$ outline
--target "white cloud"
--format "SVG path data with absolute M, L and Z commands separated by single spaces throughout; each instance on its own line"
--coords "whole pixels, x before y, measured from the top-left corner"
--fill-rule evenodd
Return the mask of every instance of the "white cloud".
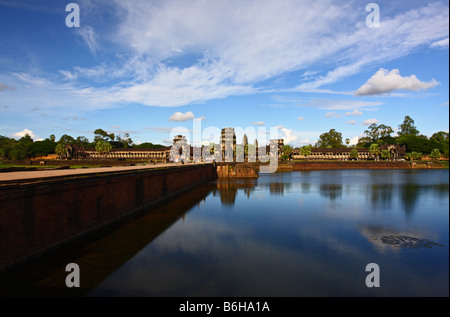
M 313 91 L 325 93 L 340 93 L 318 87 L 337 82 L 370 66 L 387 62 L 415 51 L 419 47 L 430 46 L 448 36 L 448 4 L 440 2 L 424 4 L 416 8 L 408 8 L 383 16 L 381 28 L 369 28 L 364 25 L 364 6 L 356 1 L 316 1 L 313 6 L 309 1 L 288 0 L 276 1 L 270 0 L 248 1 L 229 0 L 225 1 L 181 0 L 154 1 L 138 0 L 122 1 L 114 0 L 100 2 L 90 6 L 81 28 L 75 30 L 93 53 L 109 48 L 104 45 L 100 47 L 100 39 L 111 39 L 115 60 L 108 59 L 90 67 L 74 66 L 69 70 L 59 70 L 61 78 L 78 83 L 70 86 L 55 81 L 50 85 L 42 85 L 46 90 L 41 94 L 51 100 L 57 94 L 56 102 L 68 108 L 77 103 L 89 109 L 108 108 L 132 102 L 150 106 L 171 107 L 186 105 L 234 95 L 254 94 L 260 92 Z M 297 71 L 300 84 L 293 82 L 290 87 L 268 86 L 258 89 L 260 83 Z M 105 9 L 104 4 L 114 13 L 116 23 L 113 28 L 91 27 L 98 21 L 90 20 L 98 17 Z M 358 107 L 351 104 L 339 110 L 352 110 Z M 78 99 L 68 103 L 61 102 L 68 99 L 74 96 Z M 330 105 L 330 110 L 338 110 Z
M 283 133 L 278 137 L 284 139 L 284 143 L 286 144 L 290 144 L 298 140 L 299 138 L 294 132 L 292 129 L 285 128 L 284 126 L 280 125 L 276 127 Z
M 308 106 L 317 107 L 318 109 L 329 110 L 355 110 L 361 108 L 373 108 L 384 104 L 381 102 L 369 102 L 358 100 L 342 100 L 326 99 L 318 98 L 312 100 L 307 103 L 300 103 L 297 105 L 304 106 Z
M 131 57 L 125 58 L 122 71 L 119 65 L 112 65 L 108 72 L 123 73 L 135 78 L 104 89 L 97 90 L 99 100 L 110 102 L 135 102 L 152 106 L 177 106 L 235 95 L 251 94 L 259 92 L 253 85 L 287 72 L 301 71 L 299 78 L 302 84 L 286 90 L 295 91 L 312 90 L 324 85 L 334 83 L 359 72 L 367 66 L 388 61 L 407 54 L 417 47 L 441 40 L 448 32 L 448 6 L 441 3 L 433 3 L 384 17 L 382 27 L 375 29 L 366 27 L 354 2 L 324 0 L 311 5 L 307 2 L 293 0 L 275 1 L 270 0 L 250 1 L 166 1 L 159 3 L 141 0 L 128 1 L 113 1 L 118 19 L 117 32 L 109 36 L 131 52 Z M 182 67 L 170 66 L 167 61 L 185 56 L 199 56 L 196 60 L 192 59 Z M 332 69 L 321 77 L 315 69 L 326 59 Z M 96 49 L 95 32 L 87 28 L 85 37 L 91 48 Z M 269 86 L 266 90 L 275 90 Z
M 334 112 L 329 112 L 325 114 L 326 117 L 331 118 L 339 118 L 343 116 L 341 114 L 337 114 L 337 113 L 333 111 Z
M 351 112 L 347 112 L 346 111 L 345 116 L 358 116 L 363 114 L 362 112 L 357 109 L 353 109 L 355 110 Z
M 263 126 L 266 124 L 264 122 L 260 121 L 258 122 L 252 122 L 252 125 L 257 126 Z
M 362 124 L 367 125 L 369 125 L 380 122 L 376 119 L 374 118 L 371 119 L 368 119 L 362 122 Z
M 175 112 L 169 119 L 170 121 L 181 122 L 182 122 L 194 119 L 194 115 L 193 112 L 189 111 L 185 113 L 179 112 Z
M 86 25 L 82 25 L 82 26 L 78 28 L 74 28 L 76 29 L 76 34 L 80 36 L 86 44 L 91 52 L 95 54 L 99 49 L 100 47 L 98 43 L 97 42 L 97 36 L 92 26 Z
M 446 38 L 435 42 L 433 42 L 430 46 L 430 47 L 435 48 L 448 48 L 449 46 L 449 37 Z
M 422 82 L 414 75 L 407 77 L 402 77 L 400 74 L 398 69 L 394 69 L 389 72 L 388 70 L 381 68 L 363 85 L 354 93 L 358 96 L 373 95 L 377 95 L 382 94 L 396 90 L 402 90 L 417 91 L 429 89 L 439 84 L 434 79 L 429 82 Z
M 348 145 L 355 145 L 357 144 L 359 139 L 365 136 L 364 134 L 360 134 L 350 139 L 350 144 Z
M 305 119 L 304 117 L 298 117 L 297 120 L 302 121 L 306 120 Z
M 25 129 L 14 134 L 14 137 L 19 138 L 23 137 L 27 134 L 33 139 L 37 136 L 33 133 L 34 132 L 30 130 L 25 128 Z
M 351 120 L 346 123 L 348 123 L 352 125 L 353 125 L 357 122 L 355 120 Z

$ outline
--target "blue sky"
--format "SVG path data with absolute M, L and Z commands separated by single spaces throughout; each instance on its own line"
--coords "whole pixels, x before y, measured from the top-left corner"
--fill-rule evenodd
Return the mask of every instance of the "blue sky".
M 69 13 L 64 8 L 72 1 L 0 0 L 0 135 L 18 138 L 25 133 L 30 133 L 35 140 L 48 138 L 49 134 L 83 136 L 93 140 L 93 131 L 99 128 L 121 135 L 129 133 L 134 142 L 169 143 L 176 126 L 195 132 L 193 119 L 200 125 L 203 134 L 208 127 L 233 127 L 247 131 L 275 128 L 286 143 L 296 146 L 315 143 L 321 134 L 334 128 L 355 143 L 371 123 L 385 124 L 397 129 L 406 115 L 412 116 L 420 133 L 430 136 L 435 132 L 449 130 L 449 1 L 372 1 L 379 6 L 379 27 L 372 27 L 365 20 L 370 13 L 365 8 L 371 1 L 329 1 L 271 0 L 245 1 L 205 0 L 201 1 L 95 0 L 74 1 L 80 8 L 80 27 L 67 27 L 65 21 Z M 201 141 L 209 143 L 205 134 Z

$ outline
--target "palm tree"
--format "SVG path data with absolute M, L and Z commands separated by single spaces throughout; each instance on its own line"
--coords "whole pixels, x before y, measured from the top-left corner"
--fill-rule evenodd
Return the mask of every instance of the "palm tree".
M 112 146 L 109 142 L 103 141 L 98 141 L 95 147 L 97 152 L 101 155 L 105 155 L 111 151 L 112 147 Z

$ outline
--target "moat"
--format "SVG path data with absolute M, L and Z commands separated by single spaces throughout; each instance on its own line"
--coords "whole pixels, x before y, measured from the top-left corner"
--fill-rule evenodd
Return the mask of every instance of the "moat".
M 305 296 L 449 296 L 449 170 L 400 170 L 343 170 L 299 171 L 269 174 L 261 174 L 258 178 L 236 179 L 220 179 L 203 184 L 160 206 L 151 209 L 89 237 L 35 260 L 0 277 L 1 296 L 147 296 L 151 297 L 200 296 L 298 297 Z M 65 285 L 67 263 L 77 263 L 80 267 L 81 287 L 68 289 Z M 364 270 L 368 263 L 378 263 L 380 270 L 380 287 L 368 288 L 364 282 L 369 273 Z

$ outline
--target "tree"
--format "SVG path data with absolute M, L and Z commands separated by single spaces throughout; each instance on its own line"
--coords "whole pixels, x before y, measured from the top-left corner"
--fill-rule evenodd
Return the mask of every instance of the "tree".
M 79 146 L 82 146 L 86 148 L 88 147 L 90 142 L 89 142 L 88 138 L 87 138 L 84 136 L 78 136 L 74 143 Z
M 311 150 L 312 150 L 310 145 L 305 145 L 300 148 L 300 154 L 304 156 L 306 160 L 307 155 L 308 156 L 311 155 Z
M 65 134 L 62 137 L 61 135 L 60 141 L 59 139 L 58 143 L 61 143 L 65 145 L 71 145 L 75 143 L 75 139 L 72 136 Z
M 386 150 L 381 151 L 381 158 L 385 160 L 390 158 L 390 154 L 388 150 L 384 149 Z
M 365 135 L 370 138 L 372 142 L 376 142 L 377 140 L 385 138 L 389 138 L 392 133 L 394 132 L 392 128 L 386 125 L 382 124 L 378 125 L 374 123 L 369 126 L 367 130 L 364 131 Z
M 350 152 L 350 156 L 349 154 L 350 159 L 358 159 L 359 155 L 357 150 L 356 149 L 352 149 Z
M 375 143 L 370 146 L 369 151 L 375 160 L 376 158 L 377 160 L 379 153 L 380 155 L 380 150 L 378 144 Z
M 56 138 L 54 134 L 51 134 L 49 138 L 50 141 L 55 142 L 56 140 Z
M 421 160 L 423 155 L 422 154 L 422 153 L 414 151 L 412 152 L 411 153 L 411 160 Z
M 66 153 L 66 146 L 62 143 L 58 143 L 55 149 L 55 154 L 57 154 L 61 160 L 62 156 Z
M 37 141 L 32 144 L 31 147 L 32 156 L 48 156 L 46 155 L 51 154 L 55 153 L 55 148 L 57 144 L 56 142 L 49 140 L 51 139 L 47 139 L 42 141 Z
M 321 148 L 338 148 L 343 146 L 342 141 L 342 133 L 338 132 L 334 129 L 332 129 L 328 132 L 324 133 L 320 135 L 319 139 L 315 145 L 316 147 Z
M 5 150 L 0 148 L 0 160 L 5 160 L 7 156 L 7 155 Z
M 439 150 L 440 149 L 435 148 L 435 150 L 434 148 L 430 155 L 431 158 L 435 160 L 439 160 L 441 156 L 441 154 Z
M 130 137 L 129 133 L 125 133 L 123 138 L 121 135 L 117 135 L 116 137 L 116 141 L 117 141 L 123 145 L 123 148 L 128 148 L 132 146 L 133 142 L 131 138 Z
M 403 123 L 397 128 L 399 128 L 398 135 L 400 136 L 407 135 L 411 135 L 415 136 L 419 135 L 419 131 L 414 125 L 414 121 L 411 117 L 407 116 L 405 116 Z
M 96 143 L 96 147 L 95 147 L 97 152 L 101 155 L 105 155 L 111 151 L 112 147 L 110 143 L 105 141 L 101 141 L 101 140 Z
M 32 157 L 32 148 L 33 140 L 28 134 L 24 134 L 26 135 L 21 138 L 14 144 L 10 154 L 11 157 L 16 160 L 21 160 Z
M 430 154 L 433 149 L 437 148 L 441 151 L 445 151 L 446 143 L 440 143 L 436 140 L 421 138 L 417 136 L 411 135 L 404 135 L 397 138 L 398 145 L 405 145 L 408 152 L 420 152 Z M 447 147 L 448 149 L 448 142 Z
M 351 139 L 347 138 L 345 140 L 346 145 L 349 146 L 350 142 L 350 140 Z
M 433 134 L 430 138 L 430 140 L 433 140 L 439 142 L 439 143 L 446 142 L 448 143 L 449 141 L 449 132 L 440 131 L 438 132 Z
M 362 148 L 366 148 L 369 147 L 370 144 L 372 144 L 372 139 L 370 137 L 366 136 L 363 137 L 358 139 L 358 141 L 356 147 Z
M 95 142 L 102 141 L 114 141 L 115 137 L 114 133 L 112 133 L 108 134 L 107 132 L 102 129 L 96 129 L 94 132 L 95 138 L 94 136 L 94 140 Z
M 290 145 L 285 145 L 283 148 L 282 154 L 281 157 L 282 160 L 287 160 L 289 159 L 293 149 L 292 148 Z
M 3 159 L 7 159 L 11 158 L 11 155 L 10 155 L 14 146 L 17 142 L 15 139 L 6 137 L 0 135 L 0 150 L 1 148 L 4 152 L 5 158 Z

